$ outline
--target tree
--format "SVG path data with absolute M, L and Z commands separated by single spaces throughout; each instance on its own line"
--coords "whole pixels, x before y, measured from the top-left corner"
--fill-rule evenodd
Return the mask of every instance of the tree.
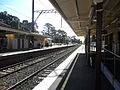
M 46 27 L 43 27 L 47 30 L 46 33 L 47 34 L 50 36 L 52 36 L 49 34 L 51 34 L 53 29 L 55 29 L 55 28 L 52 24 L 48 23 L 47 22 L 44 26 Z
M 71 40 L 73 44 L 76 43 L 81 43 L 80 39 L 76 39 L 76 36 L 72 36 L 71 39 Z
M 46 27 L 44 27 L 45 29 L 46 30 L 42 31 L 43 35 L 49 35 L 51 38 L 54 44 L 55 43 L 62 43 L 66 44 L 67 42 L 67 34 L 64 30 L 58 29 L 60 30 L 56 30 L 54 26 L 52 24 L 48 23 L 47 22 L 44 26 Z
M 60 43 L 64 43 L 65 45 L 66 41 L 67 33 L 64 31 L 59 29 L 56 34 L 57 35 L 56 38 L 56 42 Z

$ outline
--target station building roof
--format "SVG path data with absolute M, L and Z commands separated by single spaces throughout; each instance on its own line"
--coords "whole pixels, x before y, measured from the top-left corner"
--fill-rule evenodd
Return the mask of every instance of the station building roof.
M 0 31 L 8 34 L 18 33 L 19 34 L 28 35 L 40 37 L 44 38 L 48 38 L 48 36 L 43 35 L 35 33 L 28 32 L 16 29 L 6 27 L 0 26 Z

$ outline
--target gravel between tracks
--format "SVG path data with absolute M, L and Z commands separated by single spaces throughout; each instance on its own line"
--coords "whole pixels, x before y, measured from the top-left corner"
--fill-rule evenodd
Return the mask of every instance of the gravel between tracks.
M 29 66 L 29 67 L 14 73 L 2 78 L 0 78 L 0 90 L 5 90 L 9 87 L 21 80 L 23 79 L 32 73 L 33 73 L 45 65 L 51 62 L 56 59 L 62 55 L 65 55 L 63 54 L 70 51 L 74 51 L 77 47 L 72 47 L 70 48 L 69 48 L 65 50 L 64 50 L 61 52 L 65 51 L 65 52 L 60 54 L 56 53 L 51 57 L 53 58 L 48 58 L 48 59 L 42 62 L 36 64 L 32 66 Z M 43 79 L 39 78 L 41 74 L 44 74 L 44 71 L 41 72 L 37 75 L 39 76 L 35 76 L 31 79 L 23 83 L 22 87 L 19 87 L 14 90 L 30 90 L 42 80 Z M 64 60 L 66 60 L 64 59 L 68 57 L 67 56 L 59 62 L 59 64 Z M 58 65 L 57 63 L 54 67 L 54 68 L 58 66 Z M 32 84 L 31 82 L 32 79 Z

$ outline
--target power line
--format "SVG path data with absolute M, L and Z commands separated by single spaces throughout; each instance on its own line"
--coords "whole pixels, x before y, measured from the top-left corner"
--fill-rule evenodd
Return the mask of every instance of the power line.
M 45 10 L 37 10 L 33 12 L 44 14 L 45 13 L 58 13 L 56 9 L 49 9 Z
M 37 10 L 33 12 L 39 13 L 39 14 L 35 20 L 35 22 L 36 22 L 40 15 L 46 13 L 57 13 L 56 9 L 51 9 L 47 10 Z
M 43 2 L 39 0 L 40 4 L 41 4 L 47 9 L 48 8 Z

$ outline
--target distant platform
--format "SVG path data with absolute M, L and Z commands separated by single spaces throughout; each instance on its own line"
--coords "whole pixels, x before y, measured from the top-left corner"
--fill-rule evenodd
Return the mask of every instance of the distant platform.
M 5 56 L 18 54 L 31 52 L 35 51 L 48 49 L 57 48 L 69 46 L 75 45 L 73 44 L 70 45 L 55 45 L 47 47 L 45 47 L 38 49 L 25 50 L 24 51 L 20 50 L 22 51 L 16 51 L 3 53 L 0 53 L 0 56 Z

